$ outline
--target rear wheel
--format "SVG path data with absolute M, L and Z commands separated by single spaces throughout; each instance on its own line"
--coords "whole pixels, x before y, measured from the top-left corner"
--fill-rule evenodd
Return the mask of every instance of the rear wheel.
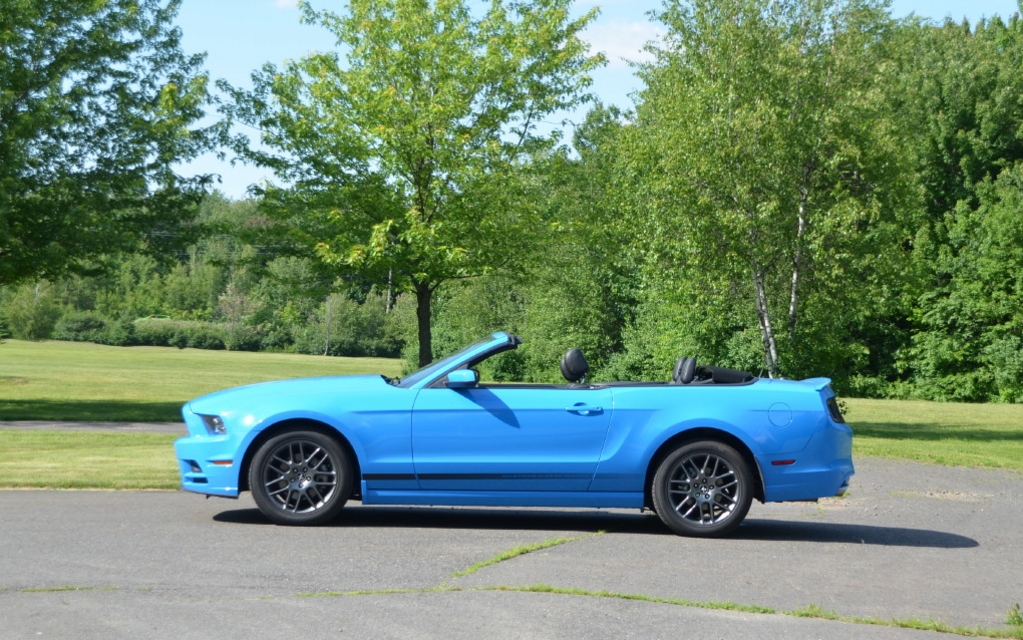
M 290 431 L 270 439 L 258 449 L 249 471 L 249 486 L 258 507 L 269 518 L 278 524 L 293 525 L 313 525 L 326 523 L 338 515 L 351 493 L 351 464 L 346 453 L 337 440 L 317 431 Z
M 731 447 L 717 441 L 698 441 L 683 445 L 672 452 L 661 462 L 654 476 L 651 491 L 655 510 L 665 524 L 679 535 L 702 537 L 714 537 L 726 535 L 735 530 L 746 516 L 752 500 L 753 482 L 749 466 L 740 454 Z

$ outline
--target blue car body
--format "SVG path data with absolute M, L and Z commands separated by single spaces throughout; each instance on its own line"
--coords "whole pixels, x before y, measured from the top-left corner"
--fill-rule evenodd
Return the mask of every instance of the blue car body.
M 598 507 L 652 508 L 651 483 L 665 456 L 687 442 L 719 443 L 738 453 L 753 496 L 764 502 L 809 500 L 843 494 L 854 471 L 851 456 L 852 431 L 841 419 L 827 378 L 794 381 L 752 378 L 737 384 L 693 383 L 609 383 L 549 385 L 476 383 L 472 367 L 485 358 L 518 345 L 517 338 L 501 331 L 398 382 L 378 375 L 307 378 L 264 383 L 220 391 L 189 402 L 182 411 L 190 435 L 174 443 L 185 491 L 231 498 L 250 488 L 250 470 L 259 448 L 278 435 L 299 429 L 314 430 L 336 440 L 343 450 L 352 481 L 345 497 L 359 498 L 364 504 Z

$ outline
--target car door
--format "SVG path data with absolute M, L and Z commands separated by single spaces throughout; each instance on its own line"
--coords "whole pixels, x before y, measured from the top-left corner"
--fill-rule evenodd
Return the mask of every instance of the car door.
M 492 385 L 465 389 L 423 388 L 417 396 L 412 413 L 412 439 L 414 467 L 422 490 L 445 491 L 586 491 L 592 480 L 610 423 L 612 397 L 609 389 L 570 388 L 566 386 Z

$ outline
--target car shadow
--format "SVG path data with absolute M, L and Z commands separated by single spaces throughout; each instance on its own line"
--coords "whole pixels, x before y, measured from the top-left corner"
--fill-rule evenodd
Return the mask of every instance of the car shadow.
M 847 543 L 869 545 L 953 549 L 972 548 L 980 546 L 977 541 L 966 536 L 934 530 L 838 523 L 762 520 L 749 518 L 731 538 L 746 540 L 797 542 Z
M 487 530 L 602 531 L 612 533 L 671 534 L 653 513 L 626 513 L 594 510 L 562 511 L 547 509 L 528 510 L 509 508 L 478 508 L 362 506 L 347 506 L 335 521 L 323 526 L 341 528 L 401 528 Z M 239 509 L 220 513 L 214 516 L 214 521 L 234 524 L 267 525 L 274 524 L 257 509 Z
M 335 521 L 325 526 L 339 528 L 400 528 L 486 530 L 600 531 L 611 533 L 674 536 L 653 513 L 627 513 L 584 510 L 576 511 L 426 507 L 347 506 Z M 933 530 L 837 523 L 765 520 L 748 518 L 728 540 L 775 542 L 801 542 L 836 543 L 950 549 L 979 547 L 978 541 L 965 536 Z M 216 522 L 243 525 L 273 525 L 257 508 L 224 511 L 213 516 Z

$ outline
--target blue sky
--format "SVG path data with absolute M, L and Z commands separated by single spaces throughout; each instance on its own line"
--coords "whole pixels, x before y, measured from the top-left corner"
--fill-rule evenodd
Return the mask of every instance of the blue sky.
M 207 52 L 206 68 L 214 79 L 227 79 L 234 86 L 250 87 L 249 74 L 267 62 L 278 64 L 289 58 L 299 58 L 311 50 L 330 50 L 335 44 L 324 29 L 299 24 L 295 0 L 184 0 L 177 22 L 183 31 L 183 46 L 188 53 Z M 593 49 L 604 52 L 610 63 L 594 75 L 593 91 L 602 102 L 627 107 L 632 104 L 630 97 L 640 86 L 627 61 L 642 59 L 642 45 L 658 36 L 661 28 L 649 19 L 648 12 L 660 8 L 662 0 L 577 0 L 576 11 L 581 13 L 597 6 L 601 13 L 584 35 Z M 1004 18 L 1020 10 L 1016 0 L 892 0 L 892 15 L 899 17 L 913 13 L 939 22 L 949 15 L 956 20 L 967 19 L 972 23 L 983 17 L 999 15 Z M 217 187 L 231 198 L 243 198 L 248 185 L 270 177 L 265 171 L 255 167 L 228 164 L 208 155 L 198 160 L 183 171 L 221 174 L 223 180 Z M 337 0 L 312 0 L 315 7 L 342 10 L 344 3 Z

